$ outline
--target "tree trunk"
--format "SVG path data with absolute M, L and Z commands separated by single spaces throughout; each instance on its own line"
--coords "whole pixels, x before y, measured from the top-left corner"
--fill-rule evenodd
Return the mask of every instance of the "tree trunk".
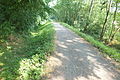
M 117 28 L 115 32 L 111 35 L 110 41 L 112 41 L 114 38 L 118 30 L 119 32 L 120 28 Z
M 106 30 L 106 25 L 108 18 L 111 6 L 111 4 L 112 0 L 110 0 L 108 4 L 108 8 L 106 14 L 106 15 L 103 25 L 102 30 L 100 36 L 100 40 L 102 40 Z
M 91 0 L 91 3 L 89 9 L 89 18 L 90 16 L 93 8 L 93 4 L 94 0 Z
M 91 0 L 89 9 L 89 13 L 88 16 L 89 14 L 88 19 L 89 21 L 91 13 L 92 12 L 93 4 L 94 0 Z M 86 23 L 84 30 L 84 32 L 87 32 L 88 27 L 89 23 Z
M 114 27 L 114 23 L 116 19 L 116 16 L 118 7 L 117 3 L 118 4 L 117 0 L 116 2 L 115 6 L 116 4 L 116 10 L 115 8 L 113 19 L 112 26 L 109 37 L 109 41 L 114 40 L 112 39 L 113 37 L 112 36 Z

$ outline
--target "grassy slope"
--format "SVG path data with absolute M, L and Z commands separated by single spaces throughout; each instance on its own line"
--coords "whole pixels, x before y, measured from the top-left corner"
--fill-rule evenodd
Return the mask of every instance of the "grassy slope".
M 17 44 L 15 45 L 11 45 L 11 44 L 7 42 L 7 45 L 1 45 L 0 48 L 0 80 L 39 80 L 40 78 L 40 76 L 43 72 L 43 65 L 46 60 L 46 56 L 53 52 L 54 48 L 54 32 L 53 25 L 49 23 L 41 27 L 40 28 L 37 32 L 31 32 L 32 35 L 28 36 L 25 38 L 20 38 L 20 40 L 14 44 Z
M 119 62 L 120 62 L 120 52 L 117 50 L 109 47 L 105 45 L 101 42 L 97 40 L 96 40 L 92 37 L 79 31 L 79 30 L 65 23 L 61 23 L 61 24 L 70 29 L 82 37 L 86 40 L 90 42 L 90 43 L 96 47 L 104 53 L 105 53 L 115 60 Z

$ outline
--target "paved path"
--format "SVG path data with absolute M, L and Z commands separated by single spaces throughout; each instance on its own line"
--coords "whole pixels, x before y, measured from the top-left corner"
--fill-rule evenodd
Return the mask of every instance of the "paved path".
M 54 55 L 50 57 L 46 65 L 47 65 L 47 67 L 46 71 L 48 71 L 49 72 L 47 76 L 47 80 L 120 80 L 120 72 L 116 71 L 116 70 L 112 64 L 111 64 L 109 60 L 105 59 L 104 57 L 100 55 L 98 50 L 91 45 L 82 38 L 77 35 L 71 31 L 69 30 L 57 23 L 54 23 L 56 32 L 56 51 Z

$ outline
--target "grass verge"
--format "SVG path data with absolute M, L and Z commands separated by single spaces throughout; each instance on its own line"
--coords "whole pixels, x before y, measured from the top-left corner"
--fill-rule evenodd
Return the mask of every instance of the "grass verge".
M 94 46 L 98 48 L 101 52 L 107 54 L 108 55 L 115 60 L 119 62 L 120 62 L 120 52 L 118 50 L 111 48 L 110 47 L 105 45 L 101 42 L 97 40 L 96 40 L 92 37 L 91 36 L 81 32 L 77 29 L 72 26 L 68 25 L 69 24 L 63 23 L 61 22 L 60 24 L 68 28 L 73 31 L 80 36 L 89 42 Z
M 40 80 L 41 76 L 42 75 L 44 66 L 42 65 L 45 63 L 46 59 L 47 56 L 54 51 L 54 32 L 55 32 L 52 24 L 48 23 L 40 27 L 39 30 L 36 32 L 31 32 L 31 35 L 27 36 L 23 38 L 24 37 L 17 37 L 20 39 L 10 43 L 11 42 L 2 43 L 0 43 L 4 45 L 0 45 L 0 80 Z

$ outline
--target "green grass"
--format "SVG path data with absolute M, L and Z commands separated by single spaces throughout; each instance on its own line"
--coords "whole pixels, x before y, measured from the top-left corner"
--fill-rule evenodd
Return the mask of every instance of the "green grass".
M 55 32 L 52 24 L 48 23 L 42 26 L 42 27 L 40 26 L 39 30 L 36 32 L 31 32 L 31 35 L 27 36 L 23 38 L 24 37 L 19 37 L 18 43 L 16 40 L 16 44 L 15 41 L 12 43 L 8 42 L 4 42 L 0 47 L 0 80 L 40 80 L 41 76 L 43 73 L 43 68 L 44 68 L 43 64 L 45 63 L 46 59 L 47 56 L 51 54 L 54 50 L 54 32 Z M 15 44 L 13 46 L 13 43 L 15 43 Z
M 117 50 L 113 48 L 111 48 L 108 46 L 107 46 L 101 42 L 97 40 L 96 40 L 91 36 L 81 32 L 76 28 L 74 28 L 74 27 L 69 25 L 65 23 L 63 23 L 61 22 L 62 25 L 70 29 L 80 36 L 82 37 L 89 42 L 94 46 L 98 48 L 101 52 L 107 54 L 108 55 L 115 60 L 119 62 L 120 62 L 120 52 Z

